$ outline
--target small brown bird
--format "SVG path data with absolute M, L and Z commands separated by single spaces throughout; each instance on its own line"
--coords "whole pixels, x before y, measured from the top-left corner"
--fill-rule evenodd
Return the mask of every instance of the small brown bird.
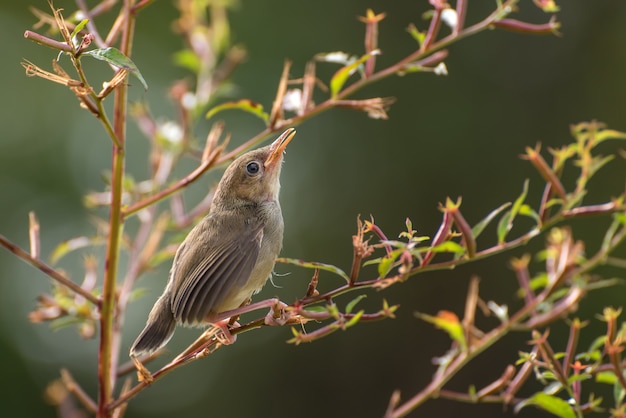
M 192 326 L 216 322 L 224 318 L 220 314 L 237 308 L 262 288 L 272 273 L 275 260 L 281 249 L 284 229 L 281 207 L 278 200 L 280 185 L 279 180 L 284 150 L 295 134 L 295 129 L 289 128 L 270 145 L 247 153 L 234 160 L 226 170 L 216 189 L 209 213 L 189 233 L 176 252 L 166 288 L 151 310 L 145 327 L 130 349 L 131 357 L 153 352 L 164 346 L 173 335 L 176 325 Z

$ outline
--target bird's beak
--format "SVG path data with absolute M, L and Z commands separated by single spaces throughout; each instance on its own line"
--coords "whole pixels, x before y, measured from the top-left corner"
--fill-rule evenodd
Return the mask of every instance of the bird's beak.
M 295 135 L 296 132 L 294 128 L 289 128 L 282 133 L 270 146 L 270 153 L 265 162 L 264 161 L 264 166 L 267 168 L 272 166 L 281 161 L 282 155 L 286 147 Z

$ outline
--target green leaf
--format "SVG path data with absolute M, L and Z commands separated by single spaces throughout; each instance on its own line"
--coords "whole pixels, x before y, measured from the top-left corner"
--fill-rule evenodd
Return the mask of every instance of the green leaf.
M 176 52 L 173 56 L 173 60 L 175 64 L 181 67 L 189 70 L 193 72 L 193 73 L 197 73 L 200 69 L 201 64 L 200 60 L 196 54 L 192 51 L 188 49 L 184 49 Z
M 595 351 L 601 351 L 605 345 L 606 341 L 606 335 L 603 335 L 596 337 L 593 342 L 592 342 L 588 351 L 590 353 L 594 352 Z
M 522 408 L 531 405 L 535 406 L 551 414 L 563 418 L 576 418 L 576 414 L 568 402 L 558 397 L 539 392 L 527 399 L 517 404 L 514 410 L 517 414 Z
M 361 311 L 357 312 L 349 321 L 344 324 L 343 328 L 346 329 L 354 325 L 359 321 L 362 316 L 364 312 L 362 309 Z
M 453 241 L 447 241 L 429 249 L 433 252 L 438 253 L 448 252 L 447 253 L 461 254 L 465 254 L 465 248 L 459 244 Z
M 62 258 L 70 252 L 80 249 L 103 244 L 105 243 L 104 239 L 99 237 L 89 237 L 83 236 L 70 239 L 62 242 L 55 248 L 50 256 L 50 260 L 51 264 L 55 264 Z
M 262 105 L 258 103 L 248 99 L 242 99 L 235 102 L 226 102 L 219 105 L 213 108 L 207 112 L 206 117 L 207 119 L 224 110 L 231 109 L 238 109 L 254 115 L 260 118 L 267 124 L 269 120 L 269 114 L 264 111 Z
M 83 55 L 87 55 L 99 60 L 104 61 L 119 68 L 125 69 L 135 76 L 140 82 L 146 91 L 148 88 L 147 83 L 133 61 L 116 48 L 112 47 L 107 48 L 102 48 L 88 51 L 83 53 Z
M 333 265 L 316 262 L 309 262 L 298 259 L 290 258 L 285 258 L 281 257 L 276 260 L 278 262 L 295 265 L 305 268 L 316 269 L 328 271 L 340 276 L 349 282 L 349 278 L 345 272 L 339 268 Z
M 328 309 L 326 308 L 328 307 L 316 305 L 318 306 L 309 306 L 305 308 L 305 312 L 306 311 L 314 313 L 324 313 L 328 312 Z
M 626 133 L 614 130 L 608 129 L 603 129 L 596 133 L 595 138 L 595 143 L 597 144 L 606 140 L 611 139 L 626 139 Z
M 129 301 L 133 302 L 139 299 L 148 293 L 146 288 L 136 288 L 131 291 L 129 298 Z
M 611 224 L 605 233 L 602 243 L 601 248 L 603 252 L 609 253 L 613 245 L 613 239 L 616 234 L 620 228 L 624 225 L 624 214 L 613 214 L 613 220 Z
M 358 303 L 360 301 L 364 298 L 366 298 L 366 295 L 364 294 L 358 296 L 349 302 L 346 306 L 346 313 L 351 313 L 353 309 Z
M 519 214 L 533 219 L 536 223 L 536 226 L 539 226 L 541 224 L 541 220 L 539 216 L 529 205 L 525 204 L 524 204 L 520 207 L 519 212 Z
M 513 222 L 515 218 L 519 213 L 520 210 L 527 195 L 529 182 L 528 179 L 524 183 L 523 190 L 513 204 L 510 210 L 505 213 L 501 219 L 498 225 L 497 231 L 498 239 L 498 243 L 502 244 L 505 242 L 507 234 L 509 233 L 513 226 Z
M 380 263 L 378 265 L 378 272 L 380 279 L 385 278 L 392 268 L 394 263 L 399 256 L 402 252 L 402 250 L 395 250 L 388 255 L 380 259 Z
M 615 374 L 611 371 L 602 371 L 604 372 L 600 372 L 595 375 L 595 381 L 598 383 L 612 384 L 611 385 L 618 383 L 618 380 Z
M 380 54 L 380 50 L 376 50 L 364 55 L 357 59 L 353 62 L 343 67 L 336 72 L 331 79 L 330 82 L 331 97 L 335 98 L 341 90 L 347 80 L 357 69 L 361 65 L 373 56 Z
M 480 235 L 493 219 L 505 209 L 512 204 L 508 201 L 492 211 L 483 219 L 472 228 L 472 234 L 476 239 Z
M 587 180 L 588 180 L 600 169 L 614 158 L 614 155 L 609 155 L 605 157 L 603 157 L 597 156 L 593 158 L 590 165 L 588 169 L 588 173 Z
M 419 318 L 434 325 L 438 328 L 447 332 L 451 339 L 457 342 L 464 351 L 467 347 L 467 345 L 463 327 L 457 316 L 453 312 L 441 310 L 436 317 L 418 312 L 414 314 Z
M 424 41 L 426 36 L 425 32 L 420 32 L 416 27 L 414 24 L 410 24 L 407 30 L 409 33 L 418 44 L 420 46 L 422 45 Z
M 73 40 L 76 36 L 86 25 L 89 21 L 88 19 L 83 19 L 77 24 L 71 34 L 70 38 Z
M 589 374 L 585 374 L 587 373 L 583 374 L 574 374 L 569 377 L 568 377 L 567 381 L 569 385 L 577 381 L 582 381 L 587 380 L 592 378 L 593 377 Z

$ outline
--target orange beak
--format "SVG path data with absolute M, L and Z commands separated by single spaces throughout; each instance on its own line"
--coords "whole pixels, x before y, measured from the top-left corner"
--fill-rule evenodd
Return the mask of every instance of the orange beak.
M 282 133 L 270 146 L 270 153 L 263 165 L 267 168 L 274 165 L 281 160 L 284 151 L 286 147 L 295 135 L 296 132 L 294 128 L 289 128 Z

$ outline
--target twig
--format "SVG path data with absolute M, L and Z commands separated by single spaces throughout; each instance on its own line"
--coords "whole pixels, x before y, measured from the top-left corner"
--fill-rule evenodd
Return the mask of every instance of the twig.
M 85 298 L 96 306 L 100 306 L 101 301 L 96 296 L 85 290 L 65 276 L 42 261 L 33 257 L 28 253 L 2 235 L 0 233 L 0 244 L 18 257 L 37 268 L 50 277 L 69 289 Z
M 73 378 L 70 373 L 67 369 L 63 368 L 60 372 L 61 374 L 61 378 L 67 390 L 75 396 L 85 407 L 89 412 L 94 413 L 97 411 L 97 406 L 95 402 L 91 398 L 80 386 Z
M 196 169 L 174 184 L 147 198 L 135 203 L 127 208 L 123 212 L 123 216 L 126 217 L 135 213 L 145 208 L 150 205 L 163 199 L 178 191 L 199 179 L 204 173 L 212 167 L 219 164 L 223 158 L 218 160 L 218 157 L 222 151 L 222 146 L 218 146 L 213 152 L 212 155 L 200 164 Z
M 71 46 L 64 42 L 57 41 L 39 34 L 29 30 L 25 30 L 24 37 L 41 45 L 46 46 L 53 49 L 65 52 L 72 52 L 73 50 Z

